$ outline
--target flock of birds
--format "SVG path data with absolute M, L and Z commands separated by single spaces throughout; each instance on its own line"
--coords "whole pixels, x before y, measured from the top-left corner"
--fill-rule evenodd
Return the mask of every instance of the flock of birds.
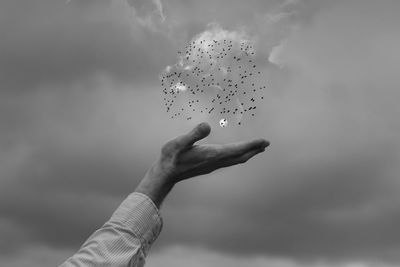
M 227 117 L 234 117 L 237 123 L 241 125 L 242 118 L 247 114 L 254 116 L 258 103 L 264 99 L 263 92 L 266 87 L 263 83 L 262 75 L 255 62 L 255 54 L 253 46 L 247 42 L 237 43 L 227 39 L 219 40 L 203 40 L 192 41 L 186 48 L 184 52 L 178 52 L 180 60 L 176 65 L 167 68 L 160 78 L 163 92 L 165 107 L 171 118 L 185 115 L 187 120 L 192 119 L 192 112 L 198 112 L 212 116 L 217 116 L 222 127 L 227 125 Z

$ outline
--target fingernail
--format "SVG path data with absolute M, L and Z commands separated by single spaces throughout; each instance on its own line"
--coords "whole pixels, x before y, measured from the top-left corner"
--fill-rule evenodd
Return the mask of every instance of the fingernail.
M 261 145 L 264 149 L 270 145 L 269 141 L 263 140 L 263 141 L 262 145 Z

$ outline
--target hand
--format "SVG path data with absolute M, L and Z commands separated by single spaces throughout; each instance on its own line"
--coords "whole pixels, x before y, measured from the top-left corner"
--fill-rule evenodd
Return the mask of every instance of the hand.
M 160 171 L 168 182 L 174 184 L 182 180 L 201 175 L 210 173 L 217 169 L 243 163 L 255 155 L 265 150 L 269 143 L 263 139 L 256 140 L 249 142 L 244 142 L 221 145 L 194 145 L 194 143 L 208 136 L 210 132 L 210 126 L 206 123 L 202 123 L 198 125 L 189 133 L 176 138 L 170 141 L 163 146 L 160 157 L 157 164 Z
M 221 168 L 243 163 L 259 153 L 264 151 L 269 144 L 269 142 L 263 139 L 254 140 L 249 142 L 243 142 L 221 145 L 195 145 L 194 143 L 208 136 L 210 132 L 210 126 L 206 123 L 201 123 L 188 133 L 178 137 L 166 143 L 162 148 L 160 157 L 153 165 L 147 173 L 145 178 L 137 188 L 141 188 L 141 184 L 147 185 L 147 190 L 156 191 L 157 196 L 152 192 L 150 197 L 156 199 L 155 203 L 159 205 L 164 197 L 177 182 L 193 177 L 210 173 L 215 170 Z

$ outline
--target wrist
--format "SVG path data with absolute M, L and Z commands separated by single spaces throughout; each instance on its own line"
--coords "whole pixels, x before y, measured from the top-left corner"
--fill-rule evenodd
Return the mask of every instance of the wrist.
M 168 175 L 157 168 L 157 164 L 154 164 L 147 172 L 135 190 L 137 192 L 147 195 L 154 203 L 159 209 L 163 201 L 174 185 L 168 177 Z

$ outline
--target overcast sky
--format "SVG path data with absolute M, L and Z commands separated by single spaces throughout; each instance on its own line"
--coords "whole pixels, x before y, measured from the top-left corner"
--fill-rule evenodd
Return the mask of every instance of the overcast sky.
M 177 52 L 198 35 L 218 29 L 234 34 L 241 32 L 256 42 L 257 57 L 267 82 L 266 98 L 255 117 L 247 121 L 245 127 L 222 128 L 212 124 L 212 134 L 202 142 L 225 143 L 261 137 L 270 140 L 271 147 L 245 164 L 226 169 L 179 184 L 168 197 L 161 209 L 165 227 L 147 259 L 148 267 L 212 266 L 290 267 L 391 267 L 400 265 L 400 106 L 400 67 L 400 1 L 394 0 L 200 0 L 1 0 L 0 9 L 0 266 L 17 267 L 45 267 L 56 266 L 74 253 L 90 234 L 104 223 L 123 199 L 133 190 L 157 156 L 163 143 L 189 130 L 199 121 L 170 120 L 164 110 L 159 76 L 166 66 L 177 63 Z

